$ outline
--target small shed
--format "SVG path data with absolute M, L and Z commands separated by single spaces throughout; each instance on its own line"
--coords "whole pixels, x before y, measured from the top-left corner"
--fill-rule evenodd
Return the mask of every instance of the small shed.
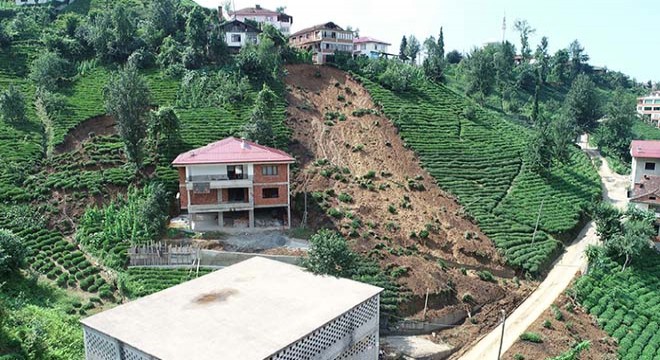
M 237 359 L 244 360 L 260 359 L 285 360 L 312 359 L 378 359 L 379 300 L 380 288 L 350 280 L 311 274 L 300 267 L 262 258 L 256 257 L 190 281 L 89 317 L 81 321 L 83 325 L 86 359 L 91 360 L 185 360 Z

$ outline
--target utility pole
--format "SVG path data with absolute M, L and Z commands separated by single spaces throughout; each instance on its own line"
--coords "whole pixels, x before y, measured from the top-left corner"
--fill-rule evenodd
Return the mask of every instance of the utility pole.
M 427 288 L 426 293 L 424 308 L 423 315 L 423 319 L 425 322 L 426 318 L 426 314 L 428 306 L 429 292 L 429 288 Z
M 502 317 L 502 330 L 500 342 L 497 359 L 500 360 L 501 358 L 501 354 L 503 346 L 504 333 L 505 329 L 506 312 L 503 308 L 501 311 Z
M 504 15 L 502 25 L 502 43 L 505 43 L 506 39 L 506 13 L 504 13 Z
M 538 227 L 540 220 L 541 215 L 545 199 L 542 199 L 537 217 L 535 228 L 533 234 L 532 240 L 532 244 L 534 244 L 535 240 L 536 232 L 537 234 Z

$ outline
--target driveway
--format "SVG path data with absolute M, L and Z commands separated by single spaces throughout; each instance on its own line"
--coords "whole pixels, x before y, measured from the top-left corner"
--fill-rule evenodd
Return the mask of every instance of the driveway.
M 578 271 L 586 269 L 587 261 L 584 251 L 589 244 L 596 244 L 599 240 L 595 230 L 596 226 L 593 222 L 589 222 L 574 241 L 556 261 L 547 276 L 534 292 L 515 310 L 506 318 L 505 335 L 503 340 L 502 355 L 518 340 L 520 335 L 545 311 L 568 286 Z M 602 165 L 598 171 L 604 188 L 604 199 L 623 209 L 627 206 L 626 188 L 629 182 L 628 176 L 615 174 L 609 167 L 605 159 L 601 157 L 597 150 L 590 148 L 585 144 L 581 144 L 582 149 L 591 157 L 601 159 Z M 501 327 L 497 327 L 480 340 L 472 347 L 454 357 L 461 360 L 484 360 L 497 358 L 501 335 Z

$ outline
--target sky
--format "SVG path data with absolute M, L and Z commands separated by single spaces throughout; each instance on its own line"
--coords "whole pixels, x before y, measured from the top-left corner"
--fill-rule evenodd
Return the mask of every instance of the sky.
M 359 28 L 361 36 L 369 36 L 391 43 L 390 52 L 397 53 L 402 36 L 415 35 L 421 42 L 431 35 L 437 37 L 440 27 L 443 27 L 446 52 L 456 49 L 464 53 L 487 42 L 502 41 L 502 23 L 505 16 L 507 26 L 505 37 L 519 48 L 519 37 L 512 27 L 515 19 L 525 19 L 537 32 L 529 38 L 534 49 L 543 35 L 548 37 L 551 51 L 567 47 L 575 38 L 582 44 L 591 59 L 589 64 L 623 72 L 640 81 L 660 81 L 660 67 L 656 59 L 660 59 L 660 47 L 653 30 L 657 27 L 660 10 L 656 0 L 407 0 L 403 1 L 365 0 L 233 0 L 235 8 L 253 7 L 255 3 L 272 10 L 279 6 L 286 6 L 285 12 L 293 17 L 292 32 L 314 25 L 331 21 L 343 27 Z M 194 0 L 203 6 L 216 7 L 225 0 Z

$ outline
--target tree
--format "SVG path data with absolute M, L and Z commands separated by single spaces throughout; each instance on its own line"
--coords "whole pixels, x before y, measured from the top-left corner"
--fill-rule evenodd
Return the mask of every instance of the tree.
M 603 244 L 607 251 L 618 256 L 626 257 L 622 268 L 622 272 L 633 258 L 641 254 L 644 249 L 649 247 L 649 243 L 652 237 L 658 234 L 654 228 L 655 220 L 655 214 L 651 212 L 641 210 L 631 205 L 624 213 L 608 204 L 601 204 L 594 210 L 594 215 L 597 227 L 597 232 Z
M 406 36 L 403 36 L 400 45 L 399 58 L 402 60 L 407 60 L 407 56 L 406 55 L 408 47 L 407 43 L 408 43 Z
M 149 136 L 154 143 L 156 152 L 159 150 L 163 144 L 166 150 L 171 150 L 179 138 L 180 121 L 172 106 L 165 106 L 156 110 L 152 110 L 150 114 L 149 129 Z
M 37 86 L 49 90 L 57 88 L 59 81 L 70 74 L 71 66 L 67 60 L 62 58 L 57 54 L 51 51 L 47 51 L 42 53 L 31 63 L 29 77 Z
M 568 51 L 565 49 L 559 49 L 553 56 L 550 61 L 550 73 L 549 77 L 551 78 L 553 82 L 560 84 L 566 84 L 569 79 L 569 65 L 570 57 Z
M 160 50 L 159 54 L 157 56 L 157 60 L 158 64 L 162 67 L 166 67 L 180 62 L 182 54 L 182 45 L 175 39 L 171 36 L 167 36 L 163 41 Z
M 204 54 L 207 42 L 207 20 L 200 6 L 194 6 L 189 13 L 185 29 L 186 40 L 189 46 Z
M 526 20 L 517 19 L 514 23 L 514 27 L 516 31 L 520 33 L 521 50 L 521 54 L 523 61 L 529 61 L 531 58 L 531 49 L 529 45 L 529 36 L 535 33 L 536 29 L 532 28 Z
M 250 79 L 260 81 L 268 81 L 279 78 L 282 60 L 280 55 L 281 49 L 277 47 L 271 39 L 261 34 L 259 38 L 260 40 L 258 44 L 248 44 L 242 47 L 236 59 L 236 62 L 242 74 L 248 76 Z
M 112 13 L 112 28 L 114 35 L 114 39 L 110 44 L 110 55 L 116 60 L 121 61 L 125 61 L 131 53 L 139 47 L 137 41 L 138 39 L 136 21 L 137 17 L 134 11 L 127 9 L 123 3 L 119 3 L 114 6 Z
M 495 83 L 500 95 L 502 111 L 504 108 L 504 103 L 505 93 L 511 82 L 514 65 L 515 47 L 508 41 L 503 43 L 489 46 L 489 50 L 493 52 L 493 64 L 495 71 Z
M 463 58 L 463 55 L 457 50 L 453 50 L 446 54 L 446 59 L 449 64 L 457 64 L 461 62 Z
M 550 130 L 553 146 L 553 157 L 563 163 L 569 163 L 571 154 L 570 150 L 573 145 L 577 135 L 577 126 L 575 123 L 574 119 L 564 113 L 560 113 L 557 117 L 554 118 L 550 125 Z
M 22 240 L 16 235 L 10 231 L 5 229 L 0 229 L 0 275 L 7 275 L 15 272 L 25 265 L 25 258 L 27 255 L 27 250 L 23 244 Z
M 537 128 L 529 142 L 526 155 L 526 162 L 532 171 L 541 174 L 549 170 L 552 163 L 553 155 L 552 148 L 553 150 L 553 145 L 552 138 L 547 126 L 543 124 Z
M 484 49 L 474 49 L 463 62 L 465 67 L 464 73 L 467 84 L 467 94 L 475 96 L 483 104 L 485 97 L 491 94 L 495 81 L 495 73 L 492 55 Z
M 272 126 L 272 122 L 274 119 L 274 111 L 276 100 L 276 95 L 265 83 L 260 91 L 257 95 L 249 122 L 243 126 L 242 133 L 242 137 L 260 144 L 270 146 L 274 146 L 274 134 Z
M 411 34 L 408 38 L 406 48 L 405 54 L 408 59 L 410 59 L 411 63 L 415 64 L 416 62 L 417 55 L 418 55 L 421 48 L 421 46 L 419 42 L 415 36 Z
M 129 160 L 135 164 L 138 170 L 142 167 L 143 145 L 147 129 L 146 118 L 146 113 L 148 109 L 150 98 L 150 93 L 149 88 L 144 78 L 139 74 L 137 69 L 134 65 L 129 63 L 120 70 L 112 75 L 104 90 L 105 104 L 108 113 L 115 117 L 117 124 L 118 132 L 124 143 L 126 154 Z
M 437 42 L 437 51 L 439 57 L 444 58 L 445 54 L 444 40 L 443 27 L 441 27 Z
M 427 56 L 424 60 L 422 65 L 424 70 L 426 77 L 434 81 L 438 81 L 439 82 L 443 80 L 443 75 L 445 64 L 444 55 L 441 54 L 439 45 L 438 44 L 433 36 L 431 36 L 424 41 L 424 46 Z
M 633 137 L 632 127 L 636 118 L 635 105 L 635 98 L 630 96 L 621 89 L 618 89 L 615 93 L 607 108 L 605 120 L 599 125 L 596 133 L 597 145 L 606 152 L 616 156 L 624 160 L 629 160 L 629 147 Z
M 421 74 L 418 67 L 412 65 L 399 62 L 390 61 L 386 61 L 386 67 L 384 71 L 377 76 L 377 80 L 385 87 L 397 92 L 405 91 L 409 89 L 420 80 Z
M 146 11 L 146 18 L 144 32 L 146 38 L 152 49 L 157 48 L 165 37 L 175 34 L 177 29 L 176 15 L 177 6 L 175 0 L 162 0 L 158 1 L 151 1 Z
M 26 121 L 26 106 L 23 94 L 16 88 L 12 85 L 9 85 L 8 89 L 0 94 L 0 116 L 6 124 L 19 124 Z
M 585 63 L 589 60 L 589 56 L 584 52 L 586 50 L 581 45 L 578 40 L 574 40 L 569 46 L 568 51 L 570 55 L 571 67 L 571 73 L 574 79 L 579 73 L 584 72 L 584 67 Z
M 314 273 L 319 274 L 325 274 L 340 277 L 351 277 L 355 273 L 358 257 L 349 247 L 345 239 L 339 233 L 326 229 L 320 230 L 310 238 L 310 248 L 306 256 L 303 260 L 303 266 Z
M 609 242 L 615 235 L 623 232 L 623 225 L 621 221 L 622 213 L 619 209 L 608 203 L 602 202 L 595 206 L 592 212 L 592 216 L 596 225 L 596 232 L 600 239 L 604 243 Z
M 535 56 L 537 67 L 538 65 L 541 83 L 544 84 L 546 83 L 549 72 L 550 64 L 550 60 L 548 50 L 548 39 L 545 35 L 541 39 L 541 41 L 536 50 Z
M 278 6 L 275 11 L 280 14 L 284 13 L 287 7 L 285 6 Z
M 591 79 L 586 74 L 580 74 L 573 82 L 571 88 L 566 96 L 564 105 L 568 114 L 575 122 L 580 131 L 588 133 L 592 131 L 596 128 L 600 109 L 600 100 L 596 91 L 595 85 Z

